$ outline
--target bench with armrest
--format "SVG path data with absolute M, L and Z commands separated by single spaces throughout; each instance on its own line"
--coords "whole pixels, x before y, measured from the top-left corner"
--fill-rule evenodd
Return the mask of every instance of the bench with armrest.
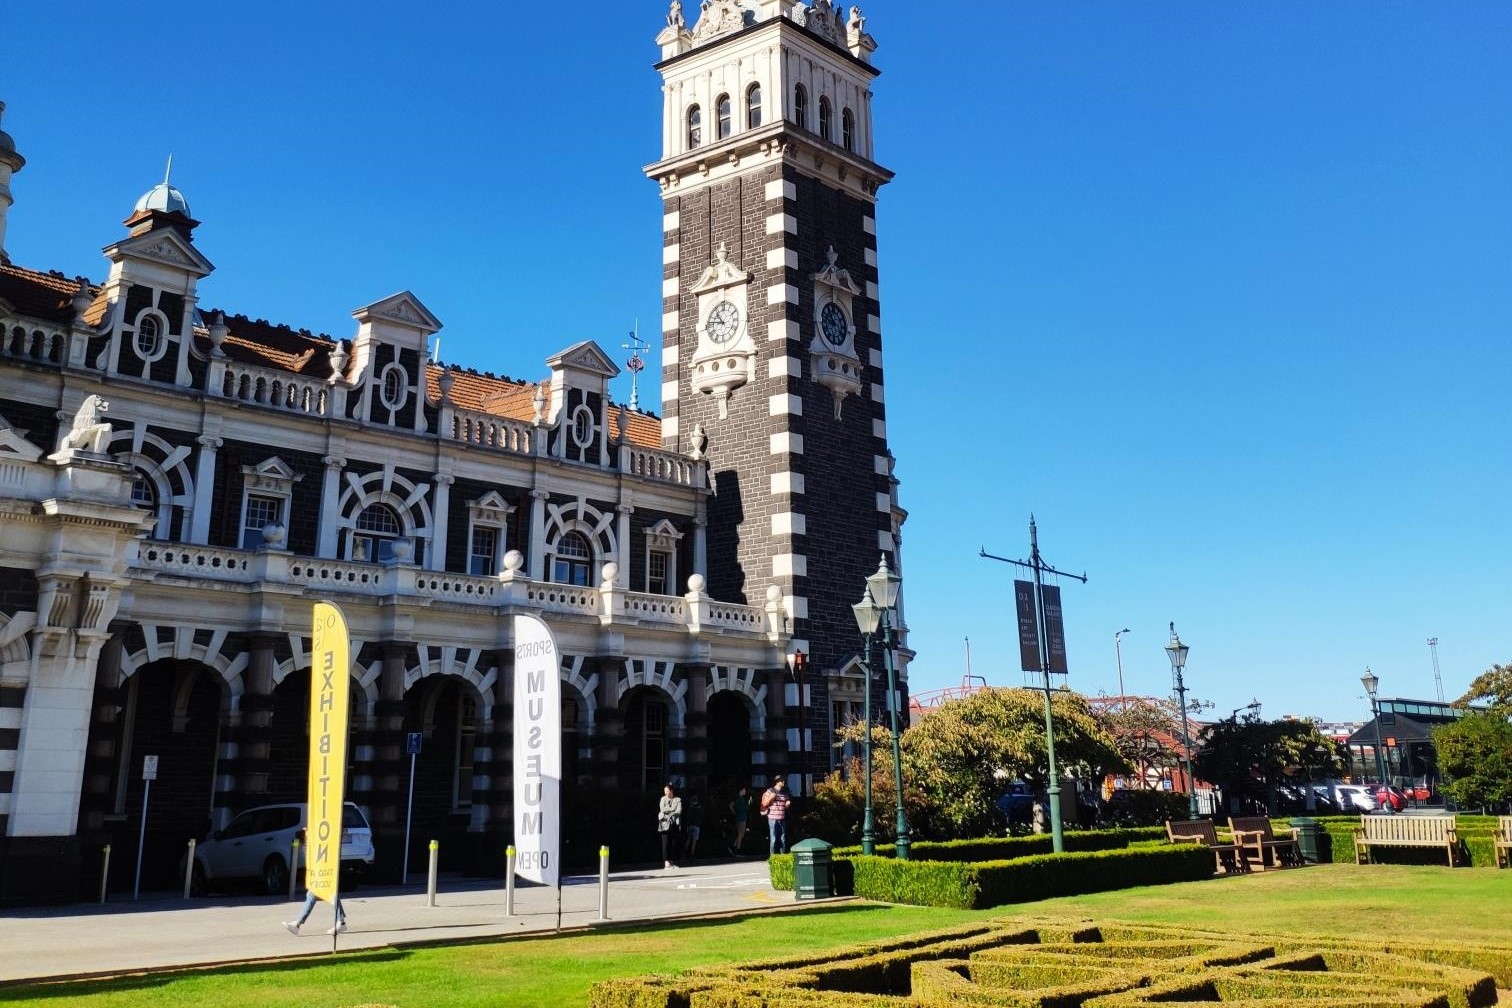
M 1206 818 L 1197 820 L 1166 821 L 1166 830 L 1171 843 L 1193 843 L 1203 845 L 1213 851 L 1215 858 L 1215 871 L 1230 873 L 1248 871 L 1248 866 L 1235 844 L 1220 843 L 1214 823 Z
M 1230 817 L 1229 827 L 1241 857 L 1247 862 L 1252 862 L 1262 867 L 1298 867 L 1304 864 L 1295 829 L 1287 837 L 1274 836 L 1269 818 L 1264 816 Z
M 1444 849 L 1450 867 L 1454 866 L 1458 841 L 1454 815 L 1421 816 L 1413 815 L 1375 816 L 1365 814 L 1354 834 L 1357 864 L 1369 864 L 1369 849 L 1374 846 L 1435 847 Z
M 1497 868 L 1512 866 L 1512 816 L 1500 816 L 1494 838 L 1494 847 Z

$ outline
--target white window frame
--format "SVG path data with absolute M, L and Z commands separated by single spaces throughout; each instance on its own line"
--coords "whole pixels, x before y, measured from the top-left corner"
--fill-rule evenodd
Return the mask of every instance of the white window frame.
M 396 411 L 404 407 L 409 397 L 409 374 L 402 365 L 396 362 L 391 362 L 383 367 L 378 376 L 378 397 L 385 407 L 392 411 Z M 397 387 L 397 391 L 391 395 L 390 385 L 392 381 Z
M 677 588 L 680 573 L 679 560 L 679 544 L 683 536 L 669 520 L 664 518 L 646 530 L 645 543 L 645 569 L 644 590 L 648 593 L 652 593 L 651 578 L 651 554 L 656 553 L 666 554 L 668 560 L 666 594 L 679 595 Z
M 582 528 L 571 527 L 562 529 L 547 547 L 546 568 L 550 582 L 578 587 L 592 587 L 599 567 L 595 539 L 591 532 Z M 561 543 L 570 535 L 577 535 L 586 545 L 588 554 L 586 558 L 574 555 L 563 559 L 562 562 L 568 563 L 575 567 L 581 563 L 586 563 L 587 575 L 585 583 L 580 585 L 574 580 L 559 580 L 557 566 L 559 559 L 559 550 Z
M 516 510 L 495 491 L 490 491 L 481 498 L 466 501 L 469 515 L 466 569 L 469 574 L 477 574 L 472 570 L 474 557 L 473 546 L 476 534 L 479 530 L 492 530 L 495 535 L 494 555 L 489 569 L 483 576 L 497 575 L 502 568 L 502 557 L 508 549 L 507 534 L 509 517 Z
M 254 466 L 243 466 L 243 490 L 239 523 L 238 547 L 244 549 L 257 549 L 262 545 L 261 528 L 250 530 L 247 525 L 250 501 L 253 497 L 272 498 L 279 502 L 279 523 L 288 529 L 288 517 L 292 512 L 292 494 L 294 485 L 303 479 L 302 475 L 297 474 L 277 456 L 273 456 Z M 251 531 L 257 532 L 257 543 L 249 543 L 247 534 Z
M 137 356 L 146 363 L 154 363 L 160 360 L 166 355 L 169 343 L 169 323 L 167 317 L 155 307 L 147 307 L 138 313 L 133 325 L 132 347 Z M 155 328 L 154 343 L 150 350 L 144 350 L 142 344 L 142 327 L 145 322 L 151 322 Z
M 358 562 L 383 563 L 393 559 L 392 544 L 407 537 L 403 512 L 386 500 L 367 500 L 353 515 L 347 542 L 347 559 Z M 380 506 L 385 508 L 396 518 L 397 534 L 388 535 L 378 530 L 360 528 L 358 524 L 362 515 L 371 508 Z M 365 548 L 359 551 L 359 543 L 373 542 L 374 548 L 370 551 Z M 388 553 L 385 557 L 385 543 Z M 376 554 L 368 557 L 369 552 Z

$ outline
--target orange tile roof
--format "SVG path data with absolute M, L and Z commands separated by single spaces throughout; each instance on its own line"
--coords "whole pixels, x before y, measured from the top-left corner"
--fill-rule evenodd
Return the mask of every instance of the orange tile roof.
M 535 407 L 533 401 L 538 384 L 454 367 L 451 371 L 452 381 L 450 396 L 452 403 L 459 408 L 528 423 L 534 419 Z M 626 440 L 633 444 L 654 450 L 662 448 L 660 417 L 611 404 L 610 430 L 617 433 L 620 413 L 627 414 Z M 427 395 L 434 400 L 440 396 L 439 378 L 443 368 L 432 363 L 427 368 Z M 546 409 L 550 409 L 551 388 L 547 382 L 545 390 L 547 396 Z
M 13 306 L 18 314 L 66 325 L 72 322 L 74 314 L 71 299 L 79 289 L 81 278 L 71 279 L 56 271 L 45 273 L 13 265 L 0 265 L 0 296 Z

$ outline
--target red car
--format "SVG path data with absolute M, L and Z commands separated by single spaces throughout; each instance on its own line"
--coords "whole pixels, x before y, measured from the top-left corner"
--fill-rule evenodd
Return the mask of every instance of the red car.
M 1400 812 L 1406 807 L 1407 802 L 1403 793 L 1399 789 L 1383 786 L 1375 791 L 1378 812 Z

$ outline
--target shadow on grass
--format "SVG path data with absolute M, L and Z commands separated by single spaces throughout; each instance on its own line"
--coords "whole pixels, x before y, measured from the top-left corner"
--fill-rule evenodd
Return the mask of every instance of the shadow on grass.
M 527 941 L 582 940 L 608 934 L 619 936 L 649 933 L 692 932 L 773 916 L 773 910 L 756 910 L 720 916 L 604 924 L 552 933 L 535 932 L 463 938 L 426 937 L 404 943 L 404 947 L 305 954 L 295 958 L 226 965 L 194 966 L 89 979 L 44 981 L 38 983 L 0 984 L 0 1003 L 42 1003 L 55 998 L 77 998 L 110 993 L 128 993 L 153 990 L 172 983 L 203 976 L 221 977 L 296 974 L 316 968 L 345 967 L 400 962 L 412 957 L 415 952 L 428 949 L 513 944 Z M 886 912 L 893 908 L 883 904 L 849 903 L 844 904 L 782 907 L 783 912 L 803 911 L 805 917 L 844 915 L 854 917 Z M 450 925 L 406 929 L 406 933 L 446 931 Z

